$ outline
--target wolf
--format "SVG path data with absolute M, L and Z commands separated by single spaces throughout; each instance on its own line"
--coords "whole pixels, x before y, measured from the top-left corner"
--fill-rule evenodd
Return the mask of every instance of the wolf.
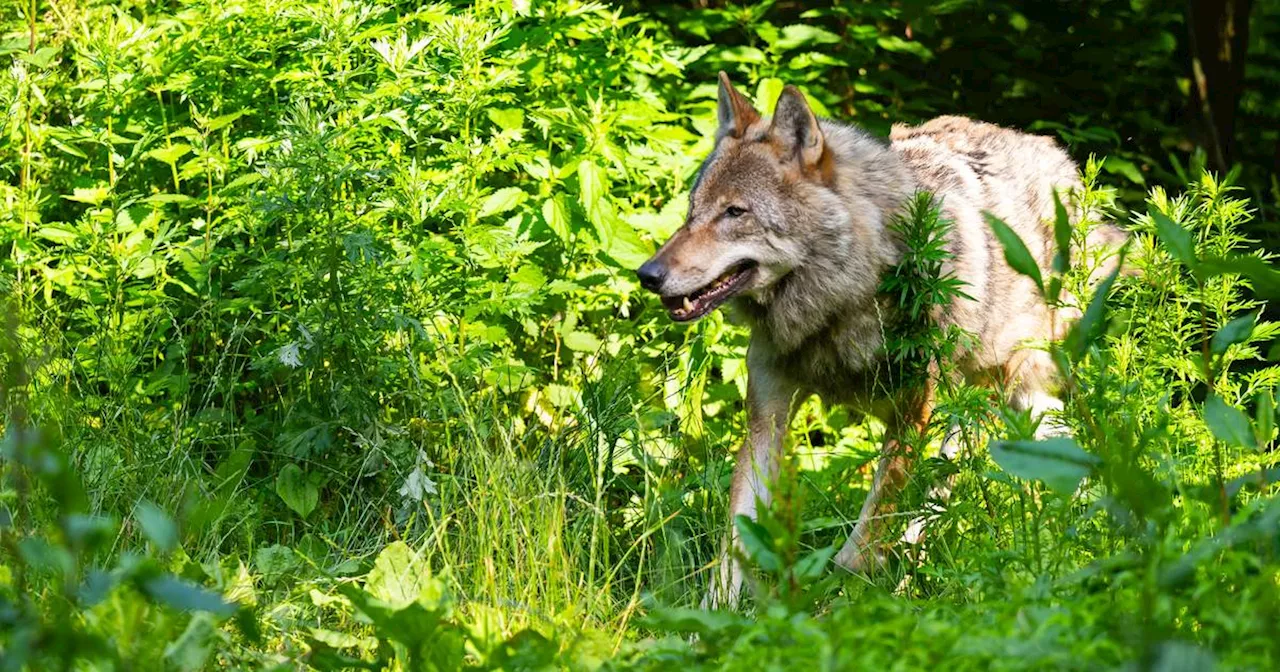
M 866 573 L 878 563 L 876 520 L 906 480 L 910 460 L 899 438 L 927 424 L 934 399 L 929 382 L 908 389 L 884 378 L 886 334 L 898 318 L 894 304 L 878 291 L 883 275 L 903 257 L 903 243 L 889 223 L 916 192 L 929 191 L 952 224 L 944 244 L 952 258 L 945 270 L 964 283 L 964 294 L 934 318 L 942 326 L 958 326 L 973 337 L 955 356 L 952 367 L 968 380 L 999 386 L 1012 406 L 1041 417 L 1063 407 L 1054 393 L 1054 368 L 1048 353 L 1027 343 L 1062 337 L 1062 326 L 1072 317 L 1048 306 L 1031 280 L 1011 270 L 983 216 L 984 210 L 1003 220 L 1020 236 L 1042 267 L 1048 269 L 1055 248 L 1052 226 L 1055 190 L 1063 194 L 1080 187 L 1078 167 L 1054 140 L 956 116 L 944 116 L 915 127 L 894 126 L 887 142 L 851 125 L 816 116 L 799 88 L 784 87 L 771 118 L 763 117 L 721 71 L 719 82 L 715 144 L 692 185 L 686 221 L 636 273 L 642 287 L 657 294 L 672 319 L 688 323 L 729 302 L 750 328 L 748 352 L 748 437 L 738 454 L 730 492 L 730 531 L 735 516 L 755 517 L 758 506 L 768 506 L 791 415 L 799 401 L 811 395 L 884 417 L 887 439 L 859 518 L 834 562 L 847 570 Z M 728 548 L 739 543 L 733 530 L 704 606 L 736 606 L 743 581 L 742 568 Z M 1106 225 L 1085 244 L 1117 246 L 1124 234 Z

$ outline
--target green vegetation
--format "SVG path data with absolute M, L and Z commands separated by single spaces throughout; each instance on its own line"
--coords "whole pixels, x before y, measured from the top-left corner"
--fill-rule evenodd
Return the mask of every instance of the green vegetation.
M 1273 669 L 1280 665 L 1280 467 L 1275 450 L 1278 324 L 1266 319 L 1280 283 L 1266 251 L 1280 189 L 1268 166 L 1280 135 L 1278 10 L 1255 7 L 1233 147 L 1205 142 L 1195 120 L 1181 2 L 1032 3 L 946 2 L 660 6 L 528 1 L 443 4 L 257 0 L 13 1 L 0 6 L 0 424 L 0 669 L 879 669 L 1210 669 Z M 744 435 L 745 333 L 718 312 L 690 326 L 672 324 L 631 273 L 683 220 L 689 182 L 712 142 L 716 70 L 729 70 L 767 111 L 785 82 L 801 85 L 821 111 L 885 133 L 890 123 L 956 112 L 1058 135 L 1086 165 L 1081 223 L 1057 222 L 1061 240 L 1080 240 L 1095 222 L 1114 218 L 1134 233 L 1126 258 L 1137 274 L 1110 276 L 1096 293 L 1086 280 L 1102 259 L 1063 257 L 1041 284 L 1052 301 L 1078 301 L 1084 317 L 1055 352 L 1074 438 L 1035 443 L 1031 423 L 976 387 L 943 388 L 932 432 L 964 427 L 961 458 L 922 460 L 898 511 L 921 511 L 930 484 L 954 474 L 954 495 L 921 547 L 901 547 L 880 576 L 854 578 L 828 566 L 861 506 L 882 426 L 808 399 L 797 418 L 778 503 L 748 530 L 753 596 L 739 613 L 697 610 L 723 537 L 731 452 Z M 918 251 L 884 285 L 917 315 L 954 295 L 932 240 L 944 225 L 923 197 L 899 223 Z M 904 361 L 955 343 L 923 320 L 894 344 Z M 1224 151 L 1241 169 L 1205 173 Z

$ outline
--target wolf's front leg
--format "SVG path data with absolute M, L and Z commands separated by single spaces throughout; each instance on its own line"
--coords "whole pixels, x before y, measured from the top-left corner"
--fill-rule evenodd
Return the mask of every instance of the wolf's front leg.
M 702 608 L 736 607 L 739 602 L 744 579 L 743 569 L 731 548 L 741 554 L 742 548 L 734 521 L 740 514 L 755 520 L 758 506 L 768 506 L 771 501 L 770 487 L 776 478 L 792 407 L 792 398 L 797 388 L 786 384 L 761 366 L 752 366 L 749 373 L 748 398 L 748 414 L 749 436 L 737 456 L 730 492 L 729 513 L 729 535 L 707 594 L 702 602 Z

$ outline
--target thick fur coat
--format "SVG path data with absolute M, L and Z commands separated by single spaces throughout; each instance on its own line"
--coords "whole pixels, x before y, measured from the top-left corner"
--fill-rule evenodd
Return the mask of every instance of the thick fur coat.
M 885 338 L 896 318 L 892 303 L 877 293 L 884 275 L 902 257 L 902 243 L 888 224 L 918 190 L 931 192 L 953 224 L 946 246 L 954 259 L 947 271 L 962 281 L 968 298 L 957 299 L 938 319 L 972 334 L 972 344 L 957 355 L 954 368 L 972 380 L 999 383 L 1015 406 L 1043 413 L 1061 406 L 1051 393 L 1052 368 L 1047 354 L 1026 344 L 1058 337 L 1066 316 L 1053 314 L 1030 280 L 1012 271 L 982 213 L 997 215 L 1021 237 L 1046 272 L 1053 253 L 1054 190 L 1065 199 L 1080 184 L 1076 165 L 1053 140 L 959 117 L 942 117 L 916 127 L 895 127 L 887 143 L 849 125 L 816 118 L 798 89 L 785 88 L 772 118 L 762 118 L 722 75 L 717 140 L 692 189 L 687 223 L 638 271 L 642 284 L 659 295 L 675 320 L 692 320 L 729 301 L 749 322 L 749 438 L 738 459 L 731 498 L 731 515 L 755 513 L 757 503 L 767 504 L 794 401 L 815 392 L 831 403 L 846 403 L 887 416 L 891 428 L 922 422 L 928 415 L 929 394 L 910 395 L 917 407 L 904 410 L 895 381 L 884 376 Z M 887 456 L 881 462 L 862 514 L 837 562 L 853 570 L 866 569 L 877 507 L 905 478 L 906 462 Z M 742 578 L 735 562 L 725 561 L 711 602 L 735 601 Z M 1103 227 L 1089 244 L 1108 245 L 1123 238 L 1116 230 Z

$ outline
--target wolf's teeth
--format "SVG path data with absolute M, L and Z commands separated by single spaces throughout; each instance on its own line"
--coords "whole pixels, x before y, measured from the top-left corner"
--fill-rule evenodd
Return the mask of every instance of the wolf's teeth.
M 683 297 L 683 309 L 686 311 L 693 311 L 693 305 L 688 296 Z

